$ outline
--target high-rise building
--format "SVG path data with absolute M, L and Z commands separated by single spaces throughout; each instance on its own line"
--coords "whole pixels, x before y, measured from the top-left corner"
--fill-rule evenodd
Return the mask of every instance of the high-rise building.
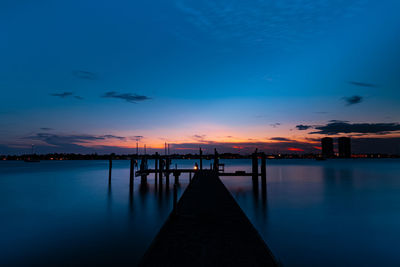
M 333 157 L 334 155 L 333 143 L 333 139 L 329 137 L 326 137 L 321 139 L 322 149 L 322 156 L 325 157 L 330 158 L 328 157 Z
M 344 158 L 350 158 L 351 156 L 351 139 L 348 137 L 341 137 L 338 139 L 339 157 Z

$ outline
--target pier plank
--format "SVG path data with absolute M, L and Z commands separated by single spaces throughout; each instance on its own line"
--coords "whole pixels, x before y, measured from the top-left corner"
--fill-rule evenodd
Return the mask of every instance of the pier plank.
M 256 230 L 219 178 L 217 172 L 211 171 L 200 171 L 195 174 L 191 183 L 183 194 L 177 205 L 176 213 L 172 213 L 156 237 L 141 261 L 140 266 L 278 266 L 277 262 L 269 249 Z

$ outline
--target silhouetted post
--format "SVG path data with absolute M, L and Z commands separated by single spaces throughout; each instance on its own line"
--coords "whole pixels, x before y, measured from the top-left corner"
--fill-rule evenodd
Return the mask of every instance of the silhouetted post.
M 216 149 L 213 151 L 215 152 L 214 155 L 214 171 L 217 171 L 218 173 L 219 169 L 219 164 L 218 153 Z
M 252 176 L 253 184 L 254 188 L 258 188 L 258 154 L 256 149 L 256 152 L 252 154 Z
M 109 184 L 111 184 L 112 169 L 112 158 L 110 155 L 109 162 Z
M 267 187 L 266 178 L 266 155 L 267 154 L 263 153 L 261 155 L 261 180 L 262 188 L 263 192 L 266 191 L 266 185 Z
M 204 169 L 203 168 L 202 159 L 202 150 L 200 147 L 199 151 L 200 161 L 200 170 Z
M 178 185 L 175 182 L 173 189 L 174 187 L 173 194 L 173 212 L 176 216 L 177 212 L 177 189 Z
M 189 172 L 189 183 L 191 183 L 192 179 L 192 172 Z
M 131 158 L 130 163 L 130 188 L 131 192 L 133 190 L 134 174 L 134 160 L 135 159 Z
M 262 203 L 263 209 L 262 207 L 264 217 L 266 216 L 266 212 L 267 196 L 267 188 L 266 169 L 266 157 L 265 153 L 262 153 L 261 164 L 261 173 L 262 195 Z
M 210 164 L 210 170 L 214 169 L 213 168 L 211 161 Z
M 155 179 L 155 186 L 157 187 L 158 171 L 158 165 L 159 155 L 157 151 L 155 154 L 155 173 L 154 171 Z
M 170 166 L 170 159 L 168 158 L 166 158 L 166 182 L 169 186 L 169 178 L 170 172 L 169 174 Z
M 174 171 L 175 183 L 175 184 L 179 184 L 179 178 L 180 174 L 179 171 Z
M 158 184 L 159 190 L 159 194 L 161 197 L 162 193 L 163 186 L 162 182 L 162 179 L 164 164 L 163 158 L 160 155 L 159 160 L 159 186 Z

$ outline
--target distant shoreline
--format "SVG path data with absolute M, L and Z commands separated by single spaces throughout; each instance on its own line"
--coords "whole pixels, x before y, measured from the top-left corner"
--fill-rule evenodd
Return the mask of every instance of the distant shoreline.
M 28 159 L 49 160 L 61 161 L 64 160 L 108 160 L 110 159 L 117 160 L 140 159 L 145 156 L 149 159 L 153 159 L 157 156 L 155 154 L 149 155 L 144 155 L 131 154 L 127 155 L 107 154 L 103 155 L 93 154 L 84 154 L 62 153 L 56 153 L 54 154 L 42 154 L 10 155 L 0 155 L 0 160 L 7 161 L 23 161 Z M 323 159 L 320 154 L 267 154 L 267 159 Z M 400 155 L 378 154 L 353 154 L 352 157 L 347 159 L 377 159 L 400 158 Z M 252 155 L 244 155 L 228 153 L 223 153 L 219 155 L 219 159 L 250 159 Z M 200 159 L 199 155 L 195 154 L 173 154 L 167 156 L 174 159 Z M 215 155 L 207 154 L 202 156 L 203 159 L 208 160 L 212 160 Z M 336 156 L 326 159 L 346 159 Z M 159 155 L 163 158 L 167 155 Z

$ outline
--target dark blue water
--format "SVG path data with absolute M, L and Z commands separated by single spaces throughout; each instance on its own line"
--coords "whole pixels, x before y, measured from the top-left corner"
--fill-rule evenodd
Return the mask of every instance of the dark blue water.
M 164 184 L 162 190 L 156 190 L 153 177 L 149 177 L 147 183 L 141 183 L 141 179 L 136 177 L 133 194 L 129 193 L 129 161 L 114 161 L 112 184 L 108 186 L 108 161 L 43 161 L 39 163 L 9 162 L 2 161 L 0 167 L 0 264 L 96 264 L 103 263 L 116 264 L 137 263 L 171 211 L 173 194 L 173 176 L 169 188 Z M 223 181 L 275 254 L 285 266 L 317 265 L 322 266 L 353 265 L 371 266 L 375 265 L 400 266 L 400 255 L 398 247 L 400 234 L 400 160 L 334 160 L 321 162 L 308 160 L 272 160 L 267 162 L 268 186 L 266 195 L 254 191 L 250 177 L 225 177 Z M 225 160 L 227 170 L 251 170 L 250 160 Z M 179 196 L 188 185 L 188 176 L 180 178 Z M 180 167 L 193 167 L 195 161 L 173 161 Z

